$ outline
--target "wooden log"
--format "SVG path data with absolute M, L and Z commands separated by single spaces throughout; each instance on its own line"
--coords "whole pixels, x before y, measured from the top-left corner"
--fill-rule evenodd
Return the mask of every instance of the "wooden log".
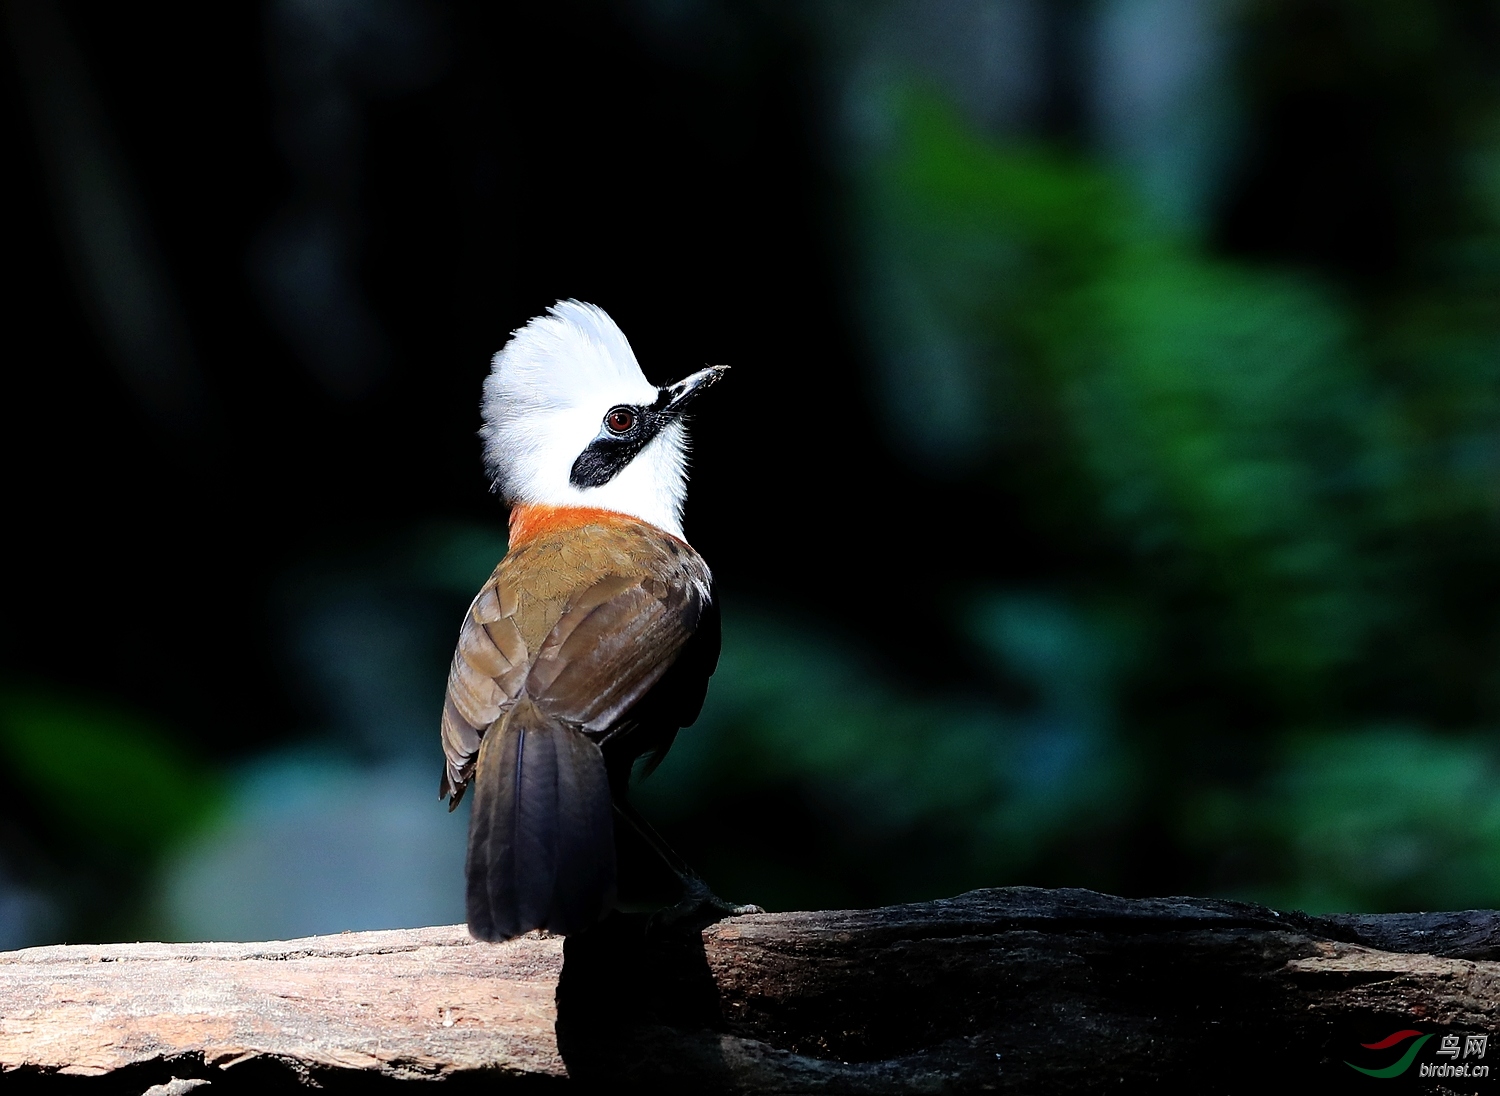
M 72 1086 L 87 1091 L 144 1091 L 148 1086 L 197 1076 L 215 1083 L 200 1096 L 216 1096 L 237 1071 L 259 1086 L 277 1078 L 359 1077 L 434 1078 L 485 1072 L 503 1077 L 564 1078 L 567 1072 L 557 1050 L 555 993 L 563 958 L 563 939 L 532 934 L 499 947 L 475 944 L 462 926 L 349 934 L 283 942 L 243 944 L 128 944 L 42 947 L 0 954 L 0 1071 L 0 1092 L 26 1079 L 118 1077 L 119 1085 Z
M 567 941 L 535 934 L 501 945 L 475 944 L 460 927 L 351 934 L 272 944 L 138 944 L 36 948 L 0 957 L 0 1091 L 128 1093 L 195 1091 L 202 1096 L 310 1083 L 348 1091 L 371 1091 L 417 1081 L 496 1091 L 542 1088 L 758 1093 L 1093 1092 L 1146 1086 L 1192 1092 L 1251 1092 L 1295 1079 L 1323 1090 L 1370 1082 L 1363 1069 L 1391 1068 L 1425 1035 L 1405 1074 L 1443 1065 L 1468 1071 L 1457 1080 L 1440 1072 L 1423 1086 L 1429 1092 L 1499 1089 L 1469 1035 L 1492 1035 L 1500 1017 L 1500 914 L 1492 912 L 1316 917 L 1206 899 L 1125 900 L 1085 891 L 1012 888 L 877 910 L 752 915 L 697 928 L 650 929 L 645 917 L 620 915 Z M 1419 1032 L 1382 1050 L 1363 1047 L 1405 1029 Z M 1438 1057 L 1443 1035 L 1460 1036 L 1460 1055 Z

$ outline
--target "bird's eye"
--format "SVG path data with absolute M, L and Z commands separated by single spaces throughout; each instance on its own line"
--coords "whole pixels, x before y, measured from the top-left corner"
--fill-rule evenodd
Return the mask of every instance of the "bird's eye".
M 605 425 L 612 433 L 621 434 L 629 432 L 636 423 L 636 415 L 632 409 L 622 406 L 611 409 L 605 417 Z

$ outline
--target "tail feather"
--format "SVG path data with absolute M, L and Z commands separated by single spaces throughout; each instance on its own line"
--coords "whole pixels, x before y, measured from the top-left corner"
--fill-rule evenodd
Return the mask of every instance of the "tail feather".
M 467 913 L 470 932 L 480 940 L 504 940 L 536 927 L 563 934 L 578 931 L 596 922 L 614 898 L 615 858 L 610 792 L 603 756 L 598 746 L 579 731 L 550 719 L 525 702 L 485 735 L 477 758 L 467 864 Z
M 611 791 L 601 749 L 581 733 L 572 730 L 553 738 L 557 756 L 557 799 L 559 818 L 555 885 L 547 925 L 554 931 L 566 933 L 592 925 L 615 899 L 616 865 Z

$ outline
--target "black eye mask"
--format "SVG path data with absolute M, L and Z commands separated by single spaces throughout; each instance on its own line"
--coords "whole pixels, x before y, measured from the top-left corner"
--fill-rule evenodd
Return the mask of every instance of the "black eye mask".
M 600 433 L 577 457 L 570 472 L 570 484 L 578 489 L 604 486 L 623 470 L 637 454 L 647 446 L 668 423 L 679 416 L 681 410 L 673 406 L 670 389 L 663 389 L 654 405 L 647 407 L 620 405 L 632 414 L 634 421 L 628 431 L 616 432 L 607 425 L 602 426 Z M 608 419 L 618 408 L 611 408 L 604 418 Z
M 655 403 L 649 406 L 617 405 L 606 412 L 598 436 L 577 456 L 570 473 L 570 483 L 577 488 L 599 487 L 608 483 L 671 422 L 681 417 L 687 407 L 698 394 L 718 381 L 728 370 L 728 366 L 711 366 L 659 390 Z M 628 412 L 634 421 L 628 429 L 619 432 L 608 424 L 617 412 Z

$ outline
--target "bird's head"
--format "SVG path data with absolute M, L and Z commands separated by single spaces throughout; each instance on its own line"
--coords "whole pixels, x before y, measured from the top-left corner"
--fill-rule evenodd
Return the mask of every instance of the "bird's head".
M 724 365 L 707 368 L 662 389 L 647 382 L 623 333 L 602 309 L 573 299 L 559 302 L 518 330 L 495 357 L 484 387 L 482 436 L 486 464 L 497 491 L 513 506 L 529 504 L 602 508 L 637 517 L 679 537 L 686 486 L 688 441 L 683 414 L 694 397 L 726 372 Z

